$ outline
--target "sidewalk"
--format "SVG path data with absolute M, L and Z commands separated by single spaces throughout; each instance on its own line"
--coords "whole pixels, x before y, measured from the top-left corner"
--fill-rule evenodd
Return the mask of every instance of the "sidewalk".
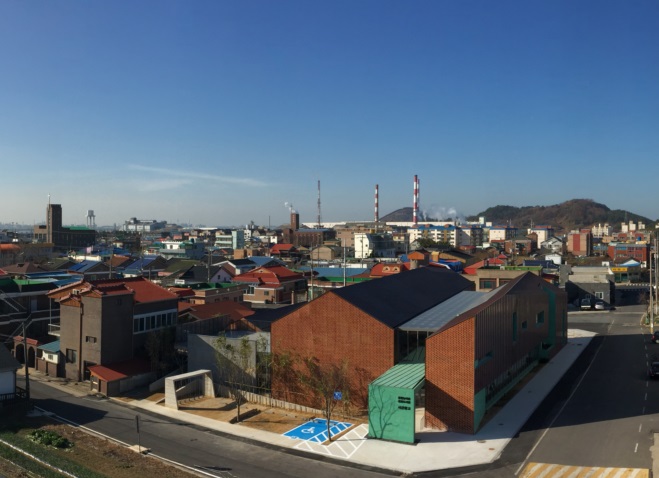
M 560 353 L 541 368 L 529 382 L 475 435 L 431 431 L 417 432 L 416 437 L 418 441 L 415 445 L 403 444 L 365 438 L 368 431 L 366 424 L 357 426 L 328 445 L 288 438 L 282 435 L 220 421 L 164 407 L 148 400 L 114 401 L 127 405 L 227 434 L 262 443 L 337 459 L 367 467 L 390 470 L 401 473 L 412 473 L 488 464 L 498 459 L 507 445 L 586 347 L 594 334 L 579 330 L 569 330 L 568 343 Z M 78 395 L 88 395 L 89 391 L 83 387 L 52 380 L 39 379 L 66 392 Z

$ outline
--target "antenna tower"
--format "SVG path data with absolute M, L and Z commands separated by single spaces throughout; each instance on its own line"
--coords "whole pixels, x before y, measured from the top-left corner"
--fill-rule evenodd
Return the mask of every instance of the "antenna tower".
M 318 213 L 317 220 L 318 224 L 318 228 L 321 228 L 321 194 L 320 181 L 319 179 L 317 183 L 318 191 L 318 196 L 317 203 Z

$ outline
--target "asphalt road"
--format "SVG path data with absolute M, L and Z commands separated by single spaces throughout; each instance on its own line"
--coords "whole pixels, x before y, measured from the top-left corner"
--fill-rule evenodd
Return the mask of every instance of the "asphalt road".
M 337 476 L 346 476 L 362 478 L 375 478 L 389 476 L 362 469 L 348 468 L 330 462 L 298 456 L 275 449 L 256 445 L 208 431 L 186 423 L 170 420 L 165 417 L 145 414 L 143 410 L 136 410 L 116 404 L 108 400 L 89 397 L 76 397 L 39 382 L 31 382 L 31 396 L 35 405 L 66 419 L 131 445 L 137 444 L 135 416 L 140 414 L 140 445 L 150 449 L 151 453 L 188 466 L 202 472 L 207 476 L 227 478 L 253 478 L 269 477 L 280 478 L 303 477 L 333 478 Z
M 659 351 L 659 346 L 651 343 L 648 329 L 640 326 L 641 310 L 637 307 L 605 313 L 575 316 L 571 327 L 588 328 L 601 331 L 601 335 L 593 342 L 594 348 L 586 358 L 591 360 L 578 386 L 560 414 L 529 457 L 529 461 L 585 466 L 643 468 L 652 468 L 650 448 L 653 444 L 653 433 L 659 425 L 659 384 L 649 380 L 647 375 L 648 355 Z

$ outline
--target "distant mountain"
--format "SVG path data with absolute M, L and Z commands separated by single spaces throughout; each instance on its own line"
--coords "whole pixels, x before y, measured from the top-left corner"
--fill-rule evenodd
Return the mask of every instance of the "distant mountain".
M 498 224 L 505 224 L 509 223 L 519 228 L 526 228 L 535 225 L 551 225 L 557 230 L 567 231 L 584 227 L 589 227 L 593 225 L 607 223 L 618 229 L 622 222 L 632 221 L 636 222 L 640 221 L 649 226 L 653 226 L 655 222 L 648 218 L 623 210 L 611 210 L 606 206 L 589 199 L 573 199 L 560 204 L 548 206 L 530 206 L 518 207 L 502 205 L 491 207 L 467 219 L 474 220 L 481 216 L 485 217 L 486 221 Z
M 560 204 L 548 206 L 528 206 L 520 207 L 500 205 L 489 208 L 466 219 L 473 222 L 483 215 L 487 221 L 497 224 L 510 224 L 519 228 L 526 228 L 535 225 L 551 225 L 558 231 L 567 231 L 606 222 L 616 228 L 620 228 L 620 223 L 631 221 L 644 223 L 649 227 L 653 227 L 655 222 L 645 217 L 623 210 L 611 210 L 606 206 L 589 199 L 573 199 Z M 379 219 L 383 222 L 411 222 L 413 217 L 413 207 L 403 207 Z M 419 220 L 433 220 L 419 217 Z

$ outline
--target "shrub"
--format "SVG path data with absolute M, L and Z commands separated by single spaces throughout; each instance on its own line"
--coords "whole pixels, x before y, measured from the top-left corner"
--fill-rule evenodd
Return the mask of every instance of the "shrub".
M 35 430 L 29 434 L 29 438 L 33 441 L 40 444 L 47 446 L 51 446 L 62 449 L 70 448 L 74 445 L 72 442 L 56 433 L 51 431 L 38 429 L 39 430 Z

